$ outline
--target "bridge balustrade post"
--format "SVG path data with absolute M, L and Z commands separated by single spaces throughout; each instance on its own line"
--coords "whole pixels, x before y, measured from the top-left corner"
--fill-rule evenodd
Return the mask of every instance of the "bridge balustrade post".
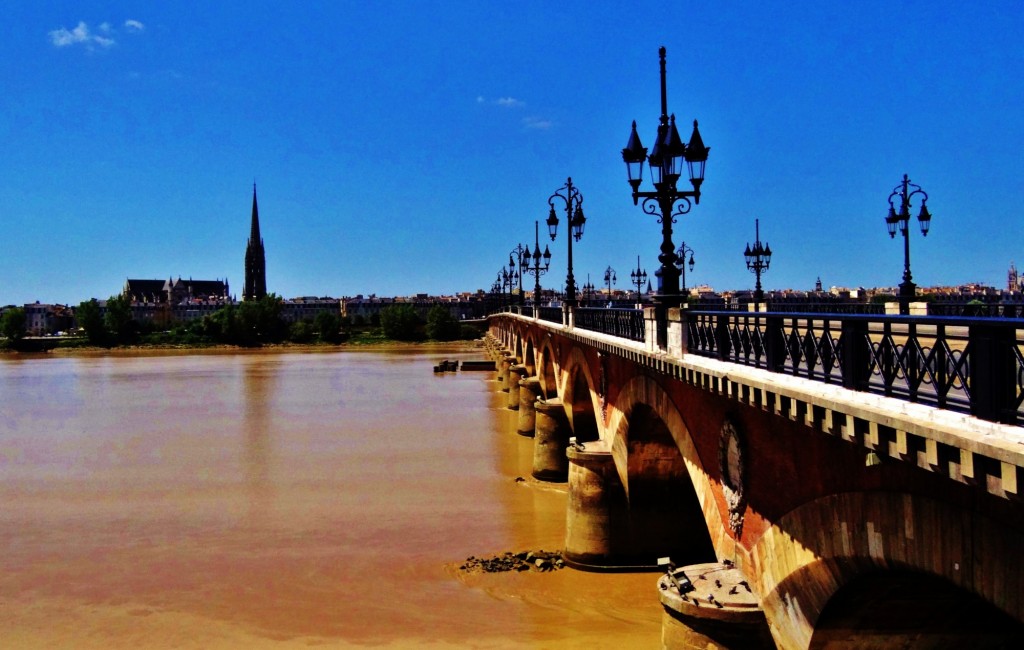
M 658 346 L 657 331 L 658 331 L 657 324 L 656 309 L 652 307 L 646 307 L 643 310 L 645 324 L 644 333 L 645 344 L 648 352 L 657 352 L 659 348 Z
M 668 313 L 668 355 L 672 357 L 681 358 L 687 351 L 687 325 L 685 316 L 683 314 L 684 310 L 680 308 L 669 308 Z
M 717 352 L 717 359 L 725 361 L 729 360 L 731 351 L 731 339 L 729 329 L 729 323 L 730 315 L 727 313 L 719 313 L 714 316 L 715 324 L 715 336 Z
M 842 351 L 841 368 L 843 386 L 848 389 L 859 391 L 867 391 L 871 373 L 871 355 L 868 322 L 863 320 L 843 319 L 841 323 L 841 339 L 840 346 Z
M 771 316 L 766 318 L 765 341 L 765 357 L 767 369 L 773 372 L 782 372 L 785 367 L 787 349 L 783 323 L 784 319 L 780 316 Z
M 972 415 L 986 420 L 1004 423 L 1013 423 L 1017 420 L 1016 405 L 1018 364 L 1015 352 L 1016 340 L 1016 329 L 1012 326 L 974 323 L 969 328 L 969 367 L 970 405 Z

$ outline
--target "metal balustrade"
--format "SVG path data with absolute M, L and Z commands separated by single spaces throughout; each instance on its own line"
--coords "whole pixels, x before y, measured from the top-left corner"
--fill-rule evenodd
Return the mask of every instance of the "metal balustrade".
M 681 314 L 686 353 L 694 354 L 932 406 L 973 415 L 986 420 L 1024 425 L 1024 318 L 943 316 L 914 316 L 824 313 L 749 312 L 720 310 L 683 310 Z M 634 341 L 645 341 L 644 311 L 635 309 L 577 308 L 574 312 L 574 327 Z M 561 324 L 563 312 L 558 308 L 539 308 L 541 319 Z
M 690 353 L 760 368 L 975 415 L 988 420 L 1021 424 L 1024 420 L 1021 408 L 1024 395 L 1023 319 L 841 315 L 777 313 L 686 312 L 685 319 Z
M 574 315 L 576 327 L 609 335 L 641 342 L 645 340 L 645 324 L 643 311 L 636 309 L 617 309 L 577 308 Z

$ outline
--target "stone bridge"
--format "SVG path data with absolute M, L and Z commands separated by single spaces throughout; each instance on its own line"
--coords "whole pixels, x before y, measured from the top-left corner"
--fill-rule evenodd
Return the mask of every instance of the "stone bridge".
M 686 349 L 696 330 L 674 309 L 669 318 L 668 349 L 659 349 L 651 335 L 632 340 L 557 322 L 511 313 L 491 316 L 488 339 L 510 407 L 519 409 L 519 433 L 535 437 L 534 477 L 568 482 L 565 557 L 572 567 L 594 570 L 643 570 L 671 558 L 672 565 L 650 593 L 664 605 L 664 647 L 821 647 L 840 642 L 856 647 L 914 647 L 911 641 L 945 646 L 1020 647 L 1024 617 L 1024 508 L 1019 498 L 1024 428 L 893 397 L 695 354 Z M 653 332 L 653 310 L 646 310 L 647 332 Z

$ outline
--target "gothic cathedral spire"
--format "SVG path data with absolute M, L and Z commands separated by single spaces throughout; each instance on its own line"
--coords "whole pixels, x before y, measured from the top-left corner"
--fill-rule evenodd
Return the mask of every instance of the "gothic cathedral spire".
M 245 256 L 245 276 L 243 300 L 256 300 L 266 296 L 266 270 L 264 246 L 260 233 L 255 182 L 253 192 L 251 227 L 251 233 L 247 244 Z

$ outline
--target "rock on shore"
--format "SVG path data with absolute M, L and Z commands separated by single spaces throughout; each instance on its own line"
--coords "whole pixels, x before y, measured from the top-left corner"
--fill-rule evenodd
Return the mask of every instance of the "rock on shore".
M 492 573 L 530 570 L 544 572 L 560 569 L 564 567 L 564 562 L 561 551 L 549 552 L 542 550 L 524 551 L 516 553 L 509 552 L 488 558 L 478 558 L 472 555 L 460 566 L 460 570 L 471 573 L 477 572 Z

